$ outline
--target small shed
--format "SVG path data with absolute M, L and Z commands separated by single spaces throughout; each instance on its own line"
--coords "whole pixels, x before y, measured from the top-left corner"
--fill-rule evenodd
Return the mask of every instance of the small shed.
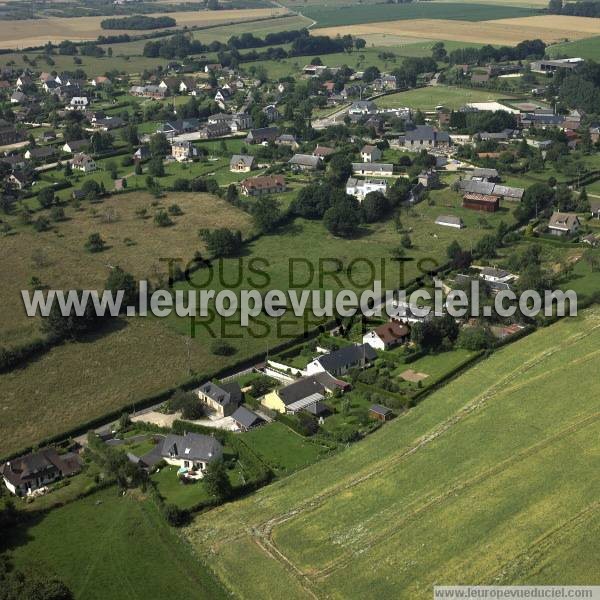
M 388 408 L 377 404 L 373 404 L 369 410 L 369 417 L 382 421 L 387 421 L 391 419 L 393 415 L 392 411 Z

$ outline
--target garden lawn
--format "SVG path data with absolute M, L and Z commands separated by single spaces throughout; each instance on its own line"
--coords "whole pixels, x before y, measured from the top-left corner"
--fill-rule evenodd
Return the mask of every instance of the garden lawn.
M 245 443 L 274 470 L 277 475 L 287 474 L 317 461 L 328 449 L 296 433 L 280 422 L 274 422 L 255 429 L 243 434 L 241 439 Z

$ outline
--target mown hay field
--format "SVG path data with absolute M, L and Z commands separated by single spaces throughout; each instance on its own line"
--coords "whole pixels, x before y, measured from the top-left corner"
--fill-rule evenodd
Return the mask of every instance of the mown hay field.
M 74 41 L 94 40 L 100 35 L 136 34 L 140 32 L 128 30 L 103 30 L 99 24 L 107 17 L 86 17 L 62 18 L 54 17 L 42 19 L 17 21 L 8 21 L 0 22 L 0 48 L 21 48 L 42 45 L 49 41 L 56 43 L 68 39 Z M 176 28 L 199 26 L 264 18 L 286 13 L 288 9 L 270 8 L 263 9 L 240 9 L 233 10 L 176 12 L 147 16 L 170 16 L 175 19 L 177 23 Z
M 598 441 L 600 434 L 600 379 L 591 375 L 600 351 L 600 309 L 594 308 L 575 318 L 569 318 L 506 347 L 432 394 L 415 408 L 353 447 L 258 492 L 254 496 L 197 517 L 185 533 L 202 557 L 210 553 L 216 573 L 237 597 L 250 598 L 267 589 L 273 599 L 285 591 L 287 598 L 325 597 L 332 598 L 390 597 L 413 600 L 430 599 L 434 584 L 591 584 L 600 566 L 598 543 L 600 528 L 600 480 L 589 476 L 600 468 Z M 578 555 L 582 560 L 562 561 Z
M 523 40 L 540 38 L 547 43 L 586 38 L 600 35 L 600 20 L 591 18 L 553 15 L 538 16 L 480 21 L 475 27 L 471 21 L 438 19 L 416 19 L 408 21 L 386 21 L 378 23 L 368 23 L 344 27 L 335 27 L 318 29 L 320 35 L 341 35 L 350 34 L 363 37 L 370 43 L 385 45 L 383 35 L 410 37 L 496 44 L 501 45 L 515 45 Z M 377 36 L 373 40 L 368 36 Z

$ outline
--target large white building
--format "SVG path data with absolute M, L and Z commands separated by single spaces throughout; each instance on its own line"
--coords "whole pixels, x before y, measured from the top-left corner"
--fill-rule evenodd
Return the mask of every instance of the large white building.
M 384 179 L 363 179 L 365 180 L 350 177 L 346 184 L 346 193 L 354 196 L 361 201 L 362 201 L 369 192 L 380 192 L 384 194 L 387 193 L 388 187 L 388 182 Z

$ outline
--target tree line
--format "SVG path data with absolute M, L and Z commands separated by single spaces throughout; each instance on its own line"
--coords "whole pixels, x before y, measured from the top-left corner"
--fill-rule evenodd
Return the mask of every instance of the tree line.
M 111 30 L 116 29 L 145 30 L 172 27 L 176 25 L 176 21 L 174 18 L 167 16 L 153 17 L 141 15 L 134 15 L 132 16 L 118 18 L 111 18 L 101 21 L 101 28 Z

